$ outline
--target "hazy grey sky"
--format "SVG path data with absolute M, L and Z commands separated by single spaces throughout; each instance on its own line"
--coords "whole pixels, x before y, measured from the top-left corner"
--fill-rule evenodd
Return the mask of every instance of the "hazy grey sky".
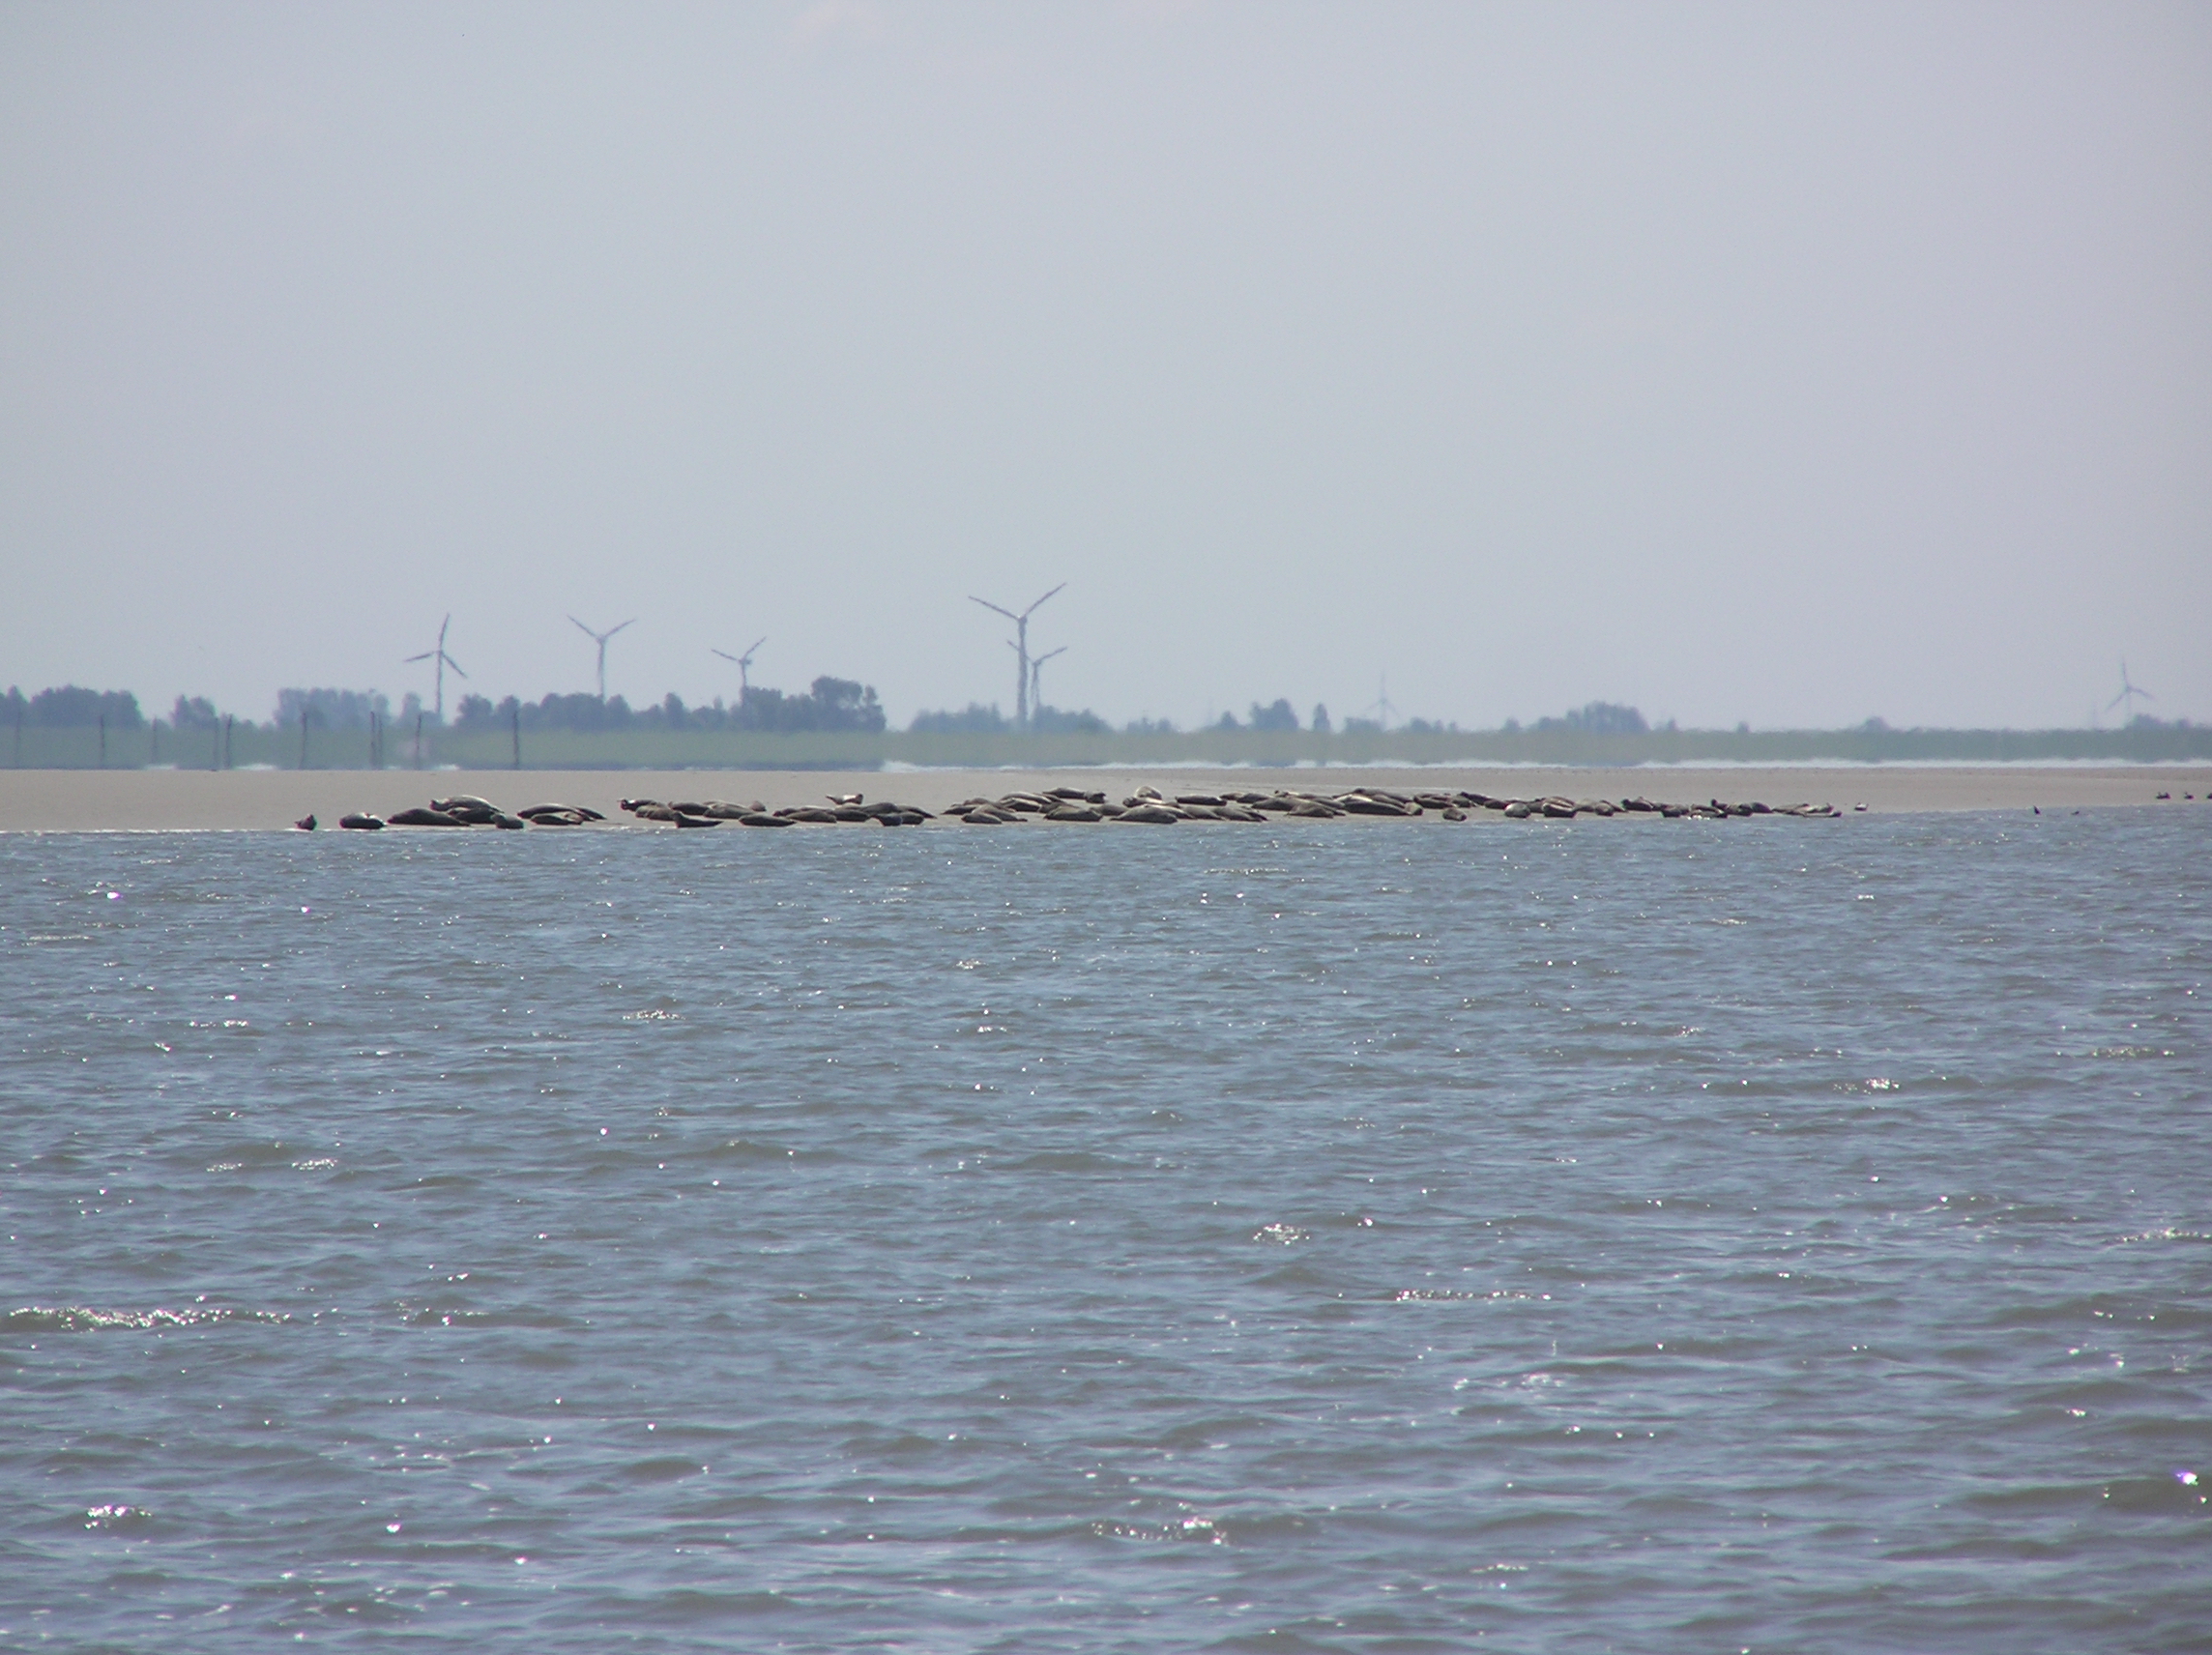
M 977 4 L 92 6 L 10 3 L 0 28 L 0 682 L 130 686 L 160 708 L 183 690 L 265 717 L 282 684 L 429 691 L 416 653 L 452 611 L 451 652 L 490 694 L 589 690 L 594 650 L 563 617 L 639 622 L 610 651 L 609 686 L 633 700 L 735 694 L 736 672 L 708 653 L 770 634 L 754 681 L 796 688 L 825 671 L 874 681 L 892 711 L 1013 697 L 1004 628 L 966 595 L 1020 605 L 1065 579 L 1033 626 L 1054 704 L 1189 720 L 1279 695 L 1356 713 L 1387 686 L 1404 711 L 1481 726 L 1606 697 L 1696 724 L 2082 723 L 2128 665 L 2164 715 L 2212 716 L 2212 6 L 2169 5 Z

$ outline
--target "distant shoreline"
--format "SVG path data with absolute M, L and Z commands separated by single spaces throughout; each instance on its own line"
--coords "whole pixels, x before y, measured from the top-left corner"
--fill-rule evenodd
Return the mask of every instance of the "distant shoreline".
M 618 803 L 625 797 L 689 798 L 707 795 L 777 806 L 820 802 L 829 795 L 860 793 L 938 811 L 972 795 L 1073 786 L 1129 793 L 1149 778 L 1168 793 L 1322 785 L 1324 776 L 1410 793 L 1441 788 L 1518 798 L 1541 794 L 1617 800 L 1630 794 L 1686 805 L 1709 800 L 1828 803 L 1850 815 L 1985 810 L 2028 812 L 2137 806 L 2212 811 L 2212 761 L 2193 764 L 1815 764 L 1605 767 L 1472 766 L 1281 768 L 1164 765 L 1018 769 L 1003 768 L 841 770 L 340 770 L 0 769 L 0 832 L 283 829 L 311 812 L 328 828 L 348 811 L 389 812 L 440 795 L 477 793 L 510 809 L 540 802 L 581 803 L 626 824 Z M 1308 824 L 1290 824 L 1282 831 L 1311 830 Z
M 277 726 L 241 721 L 182 731 L 158 720 L 126 728 L 0 727 L 0 765 L 30 769 L 129 769 L 173 766 L 181 771 L 245 769 L 261 764 L 284 770 L 525 769 L 569 771 L 864 771 L 946 769 L 1357 768 L 1491 769 L 1534 766 L 1584 768 L 1936 765 L 2212 764 L 2212 725 L 2179 722 L 2107 730 L 1854 729 L 1835 731 L 1574 730 L 1461 731 L 1432 726 L 1329 732 L 1211 728 L 1180 732 L 829 731 L 783 733 L 665 728 L 586 731 L 509 725 L 427 726 L 418 750 L 412 730 Z

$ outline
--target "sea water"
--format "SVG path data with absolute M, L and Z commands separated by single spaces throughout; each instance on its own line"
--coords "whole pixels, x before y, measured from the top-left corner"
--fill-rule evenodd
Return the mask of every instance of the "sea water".
M 2211 817 L 2175 811 L 1796 821 L 672 832 L 20 835 L 0 840 L 0 1645 L 222 1651 L 264 1644 L 558 1650 L 2048 1650 L 2202 1648 L 2212 1637 Z

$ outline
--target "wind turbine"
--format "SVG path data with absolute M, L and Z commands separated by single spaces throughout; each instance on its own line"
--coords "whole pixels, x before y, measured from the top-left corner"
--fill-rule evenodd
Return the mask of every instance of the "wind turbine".
M 1030 721 L 1029 711 L 1031 681 L 1030 658 L 1027 646 L 1027 626 L 1030 616 L 1049 598 L 1064 588 L 1064 581 L 1036 599 L 1026 609 L 1018 614 L 972 595 L 971 600 L 1014 622 L 1017 627 L 1017 641 L 1014 646 L 1018 656 L 1017 696 L 1017 727 L 1026 729 Z
M 748 671 L 751 660 L 768 639 L 765 635 L 753 643 L 741 657 L 714 648 L 712 653 L 739 666 L 741 674 L 741 705 L 745 694 L 749 692 Z
M 449 665 L 459 676 L 465 680 L 468 676 L 444 649 L 451 619 L 450 612 L 442 622 L 436 645 L 433 650 L 406 658 L 408 664 L 431 658 L 436 664 L 435 714 L 439 722 L 443 723 L 443 673 Z
M 1375 713 L 1382 728 L 1386 731 L 1389 727 L 1390 718 L 1398 711 L 1388 698 L 1386 673 L 1379 679 L 1379 698 L 1367 711 Z
M 598 699 L 602 702 L 606 700 L 605 680 L 605 663 L 608 641 L 619 632 L 634 623 L 634 617 L 603 632 L 595 631 L 571 614 L 568 619 L 595 641 L 597 647 L 597 680 Z
M 1045 708 L 1041 692 L 1041 669 L 1043 664 L 1061 653 L 1066 653 L 1066 647 L 1062 646 L 1045 654 L 1036 657 L 1030 662 L 1031 697 L 1033 713 L 1040 713 Z
M 2131 722 L 2134 715 L 2134 701 L 2138 698 L 2144 700 L 2156 700 L 2154 695 L 2134 685 L 2130 679 L 2124 658 L 2121 664 L 2122 689 L 2110 703 L 2107 704 L 2105 711 L 2125 705 L 2124 719 Z

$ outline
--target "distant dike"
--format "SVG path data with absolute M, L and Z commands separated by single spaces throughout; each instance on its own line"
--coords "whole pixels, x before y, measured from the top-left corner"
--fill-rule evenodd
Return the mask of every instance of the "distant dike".
M 1436 729 L 1326 733 L 1212 729 L 1146 734 L 607 732 L 428 731 L 422 755 L 388 731 L 381 769 L 681 769 L 863 770 L 886 767 L 1047 769 L 1105 766 L 1550 766 L 1602 768 L 1651 765 L 2145 763 L 2212 760 L 2212 725 L 2144 723 L 2112 730 L 1868 729 L 1769 732 L 1673 730 L 1604 734 L 1569 730 L 1462 732 Z M 18 732 L 13 761 L 21 769 L 221 769 L 221 741 L 205 731 L 175 731 L 160 722 L 127 732 L 47 728 Z M 229 768 L 352 769 L 375 768 L 365 734 L 339 730 L 302 733 L 238 723 L 229 737 Z

